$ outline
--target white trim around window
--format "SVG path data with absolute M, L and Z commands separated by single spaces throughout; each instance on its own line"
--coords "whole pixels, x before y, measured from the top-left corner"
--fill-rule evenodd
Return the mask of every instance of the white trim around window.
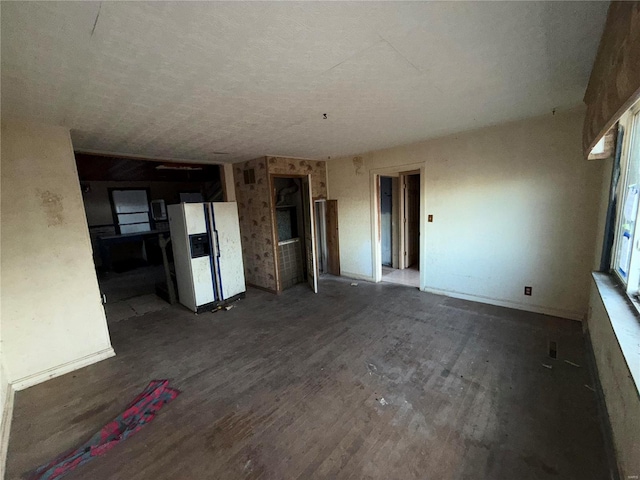
M 618 200 L 611 270 L 623 286 L 627 295 L 635 301 L 640 285 L 640 228 L 636 228 L 640 223 L 640 102 L 622 116 L 619 125 L 624 129 L 623 142 L 620 161 L 620 177 L 617 188 L 617 196 Z

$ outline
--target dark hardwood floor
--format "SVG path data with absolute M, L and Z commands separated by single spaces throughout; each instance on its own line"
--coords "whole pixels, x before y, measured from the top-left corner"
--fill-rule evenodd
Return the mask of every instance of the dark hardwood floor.
M 604 442 L 597 416 L 595 394 L 584 386 L 593 382 L 586 365 L 584 339 L 578 322 L 432 295 L 399 285 L 361 283 L 353 288 L 347 279 L 323 278 L 317 296 L 301 284 L 278 296 L 252 289 L 233 310 L 196 316 L 179 306 L 109 325 L 116 357 L 17 393 L 8 455 L 7 478 L 14 479 L 81 442 L 122 411 L 150 380 L 168 378 L 183 393 L 161 411 L 154 421 L 114 449 L 68 475 L 66 479 L 340 479 L 608 479 Z M 558 341 L 558 360 L 547 358 L 547 341 Z

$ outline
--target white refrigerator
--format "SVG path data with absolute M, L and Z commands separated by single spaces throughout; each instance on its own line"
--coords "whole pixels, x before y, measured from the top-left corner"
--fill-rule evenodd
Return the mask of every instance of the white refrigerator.
M 167 206 L 179 299 L 180 303 L 197 313 L 213 309 L 243 296 L 246 291 L 237 205 L 235 202 L 208 202 L 206 203 L 183 203 Z

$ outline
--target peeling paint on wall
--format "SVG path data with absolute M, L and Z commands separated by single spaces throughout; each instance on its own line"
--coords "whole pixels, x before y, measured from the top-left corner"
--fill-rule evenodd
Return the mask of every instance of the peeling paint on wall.
M 63 204 L 63 199 L 61 195 L 47 190 L 42 190 L 38 189 L 37 192 L 40 198 L 40 202 L 45 213 L 48 227 L 64 225 Z
M 353 160 L 352 160 L 356 176 L 357 175 L 361 175 L 365 173 L 364 170 L 364 158 L 359 156 L 353 158 Z

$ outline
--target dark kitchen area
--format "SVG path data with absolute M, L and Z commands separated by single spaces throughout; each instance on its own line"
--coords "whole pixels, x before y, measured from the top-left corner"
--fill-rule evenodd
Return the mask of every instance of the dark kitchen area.
M 76 161 L 98 280 L 109 320 L 118 319 L 127 315 L 147 311 L 150 302 L 156 304 L 158 295 L 166 301 L 170 300 L 168 280 L 174 276 L 167 207 L 172 204 L 213 201 L 223 201 L 223 191 L 219 165 L 184 163 L 106 156 L 76 152 Z M 132 307 L 131 303 L 135 298 L 144 300 L 141 308 Z M 125 307 L 114 305 L 122 302 L 128 302 Z

